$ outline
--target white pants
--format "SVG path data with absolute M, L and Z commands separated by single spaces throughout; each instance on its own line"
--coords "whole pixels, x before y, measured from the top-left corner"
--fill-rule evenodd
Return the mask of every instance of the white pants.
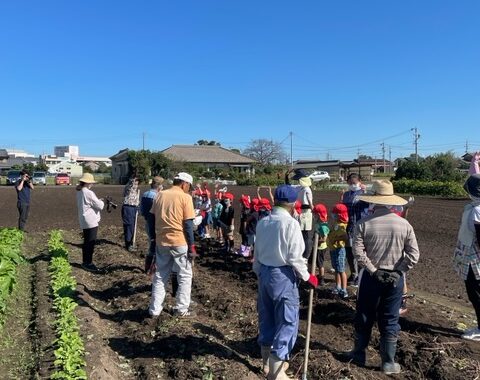
M 156 246 L 156 271 L 153 279 L 152 290 L 152 296 L 149 308 L 149 313 L 154 316 L 158 316 L 161 313 L 166 293 L 165 289 L 172 271 L 177 272 L 178 288 L 176 295 L 176 304 L 175 309 L 180 312 L 184 312 L 188 310 L 190 303 L 192 278 L 193 274 L 192 269 L 192 264 L 187 255 L 187 245 L 176 247 L 168 247 Z

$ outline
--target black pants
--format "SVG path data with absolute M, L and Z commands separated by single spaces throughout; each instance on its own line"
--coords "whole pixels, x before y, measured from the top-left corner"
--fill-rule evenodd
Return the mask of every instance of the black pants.
M 345 247 L 346 255 L 347 260 L 351 275 L 349 275 L 353 278 L 357 277 L 358 276 L 358 272 L 357 265 L 356 265 L 353 253 L 352 247 Z
M 98 230 L 98 226 L 93 228 L 87 229 L 83 229 L 83 237 L 84 239 L 82 248 L 83 264 L 91 264 L 92 262 L 95 244 Z
M 124 232 L 124 236 L 126 248 L 133 244 L 133 238 L 134 234 L 136 217 L 137 211 L 137 206 L 123 205 L 122 208 L 122 217 Z
M 312 252 L 314 231 L 313 229 L 311 230 L 301 230 L 302 234 L 305 245 L 305 249 L 303 255 L 304 258 L 308 260 Z
M 476 279 L 471 267 L 469 267 L 469 270 L 466 282 L 465 283 L 468 297 L 474 308 L 477 318 L 478 327 L 480 328 L 480 280 Z
M 29 204 L 27 203 L 22 202 L 18 201 L 17 203 L 17 207 L 19 214 L 18 225 L 18 229 L 23 231 L 25 227 L 27 220 L 29 212 Z

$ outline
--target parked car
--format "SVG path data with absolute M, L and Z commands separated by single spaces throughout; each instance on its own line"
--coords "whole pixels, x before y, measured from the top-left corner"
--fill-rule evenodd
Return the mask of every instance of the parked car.
M 7 185 L 14 185 L 21 177 L 21 171 L 19 170 L 10 170 L 7 174 Z
M 69 174 L 65 173 L 57 173 L 55 177 L 55 185 L 70 185 L 71 183 Z
M 34 185 L 46 185 L 46 173 L 42 171 L 38 171 L 34 172 L 32 177 L 32 181 Z
M 315 171 L 309 175 L 312 181 L 321 181 L 325 180 L 329 181 L 330 180 L 330 176 L 328 172 L 324 171 Z

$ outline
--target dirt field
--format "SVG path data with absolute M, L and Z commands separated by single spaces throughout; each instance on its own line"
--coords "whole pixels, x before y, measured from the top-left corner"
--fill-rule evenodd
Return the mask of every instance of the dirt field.
M 77 220 L 74 189 L 69 187 L 36 188 L 32 195 L 31 215 L 28 221 L 25 248 L 31 266 L 25 268 L 26 276 L 36 282 L 36 286 L 25 290 L 27 295 L 34 291 L 36 297 L 30 317 L 32 334 L 29 346 L 38 362 L 27 366 L 28 373 L 47 373 L 51 365 L 47 342 L 51 337 L 48 324 L 36 314 L 48 306 L 48 293 L 45 289 L 44 254 L 48 230 L 62 228 L 78 282 L 78 298 L 80 306 L 77 310 L 87 351 L 88 372 L 90 379 L 260 379 L 260 356 L 256 342 L 257 324 L 255 304 L 256 281 L 249 263 L 238 257 L 223 257 L 215 247 L 201 247 L 202 257 L 196 262 L 192 297 L 196 302 L 197 317 L 186 320 L 175 319 L 165 312 L 157 322 L 143 317 L 150 298 L 150 280 L 142 271 L 146 240 L 143 230 L 139 234 L 139 253 L 127 253 L 122 247 L 122 232 L 120 210 L 103 214 L 94 260 L 98 266 L 105 268 L 105 274 L 91 274 L 80 269 L 80 232 Z M 458 322 L 471 327 L 474 318 L 462 284 L 452 270 L 451 259 L 462 208 L 466 201 L 419 198 L 409 216 L 420 244 L 421 260 L 408 277 L 410 293 L 417 295 L 409 302 L 409 312 L 401 321 L 402 328 L 398 359 L 404 370 L 398 379 L 475 379 L 480 373 L 480 345 L 459 340 Z M 332 278 L 328 277 L 329 285 L 317 291 L 314 310 L 309 379 L 380 379 L 385 378 L 377 369 L 380 360 L 378 353 L 378 334 L 374 335 L 369 351 L 368 368 L 360 368 L 343 361 L 340 353 L 350 348 L 352 341 L 355 300 L 339 301 L 329 294 Z M 16 225 L 15 189 L 1 186 L 0 191 L 0 227 Z M 303 359 L 307 293 L 303 290 L 300 334 L 290 365 L 291 373 L 301 377 Z M 98 196 L 110 195 L 120 202 L 122 187 L 98 186 L 95 190 Z M 339 193 L 315 193 L 315 201 L 331 206 L 339 199 Z M 242 193 L 254 195 L 254 188 L 231 188 L 237 197 Z M 0 374 L 6 365 L 12 367 L 14 363 L 0 364 Z M 5 355 L 4 344 L 0 354 Z M 170 297 L 166 303 L 173 305 Z

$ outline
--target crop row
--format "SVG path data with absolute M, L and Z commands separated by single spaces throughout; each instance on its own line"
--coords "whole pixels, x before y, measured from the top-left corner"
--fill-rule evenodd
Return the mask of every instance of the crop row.
M 17 265 L 25 260 L 23 259 L 21 253 L 21 245 L 23 238 L 23 233 L 17 229 L 5 228 L 0 230 L 0 326 L 4 324 L 7 301 L 15 286 L 17 281 Z
M 66 380 L 77 379 L 86 379 L 85 362 L 85 351 L 83 342 L 79 333 L 79 326 L 74 311 L 78 305 L 74 297 L 77 284 L 71 272 L 71 267 L 68 260 L 68 252 L 63 242 L 61 231 L 53 230 L 50 235 L 48 247 L 51 258 L 49 266 L 49 270 L 51 277 L 51 287 L 53 299 L 53 305 L 56 315 L 55 323 L 56 339 L 54 343 L 56 348 L 54 352 L 55 358 L 55 371 L 50 378 L 54 379 L 62 379 Z

